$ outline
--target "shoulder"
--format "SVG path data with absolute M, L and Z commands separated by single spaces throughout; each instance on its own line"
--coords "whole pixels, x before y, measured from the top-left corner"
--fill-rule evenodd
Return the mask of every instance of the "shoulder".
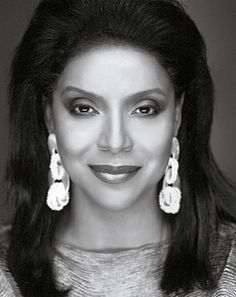
M 230 251 L 235 241 L 236 237 L 236 224 L 232 223 L 229 223 L 225 222 L 227 223 L 222 223 L 218 226 L 217 231 L 217 232 L 212 234 L 211 237 L 211 245 L 210 252 L 212 256 L 212 257 L 216 257 L 219 253 L 220 251 L 220 254 L 226 256 L 224 257 L 228 257 Z
M 226 223 L 219 224 L 216 236 L 212 238 L 212 250 L 215 252 L 220 250 L 221 252 L 226 254 L 227 257 L 228 255 L 230 250 L 235 241 L 236 237 L 236 224 L 232 223 Z
M 21 296 L 20 293 L 16 293 L 16 291 L 9 280 L 9 275 L 8 277 L 5 270 L 0 267 L 0 297 L 19 297 Z
M 236 223 L 224 222 L 226 223 L 221 223 L 219 226 L 218 230 L 218 234 L 220 238 L 227 238 L 233 240 L 231 239 L 235 239 L 236 233 Z
M 11 227 L 9 226 L 0 226 L 0 297 L 19 297 L 21 296 L 18 290 L 14 280 L 9 271 L 7 265 L 7 252 L 9 244 L 10 233 Z
M 216 297 L 221 296 L 236 297 L 236 224 L 230 224 L 224 224 L 219 227 L 218 234 L 217 242 L 214 248 L 214 264 L 218 266 L 219 277 L 218 282 L 218 287 L 216 292 L 214 296 Z

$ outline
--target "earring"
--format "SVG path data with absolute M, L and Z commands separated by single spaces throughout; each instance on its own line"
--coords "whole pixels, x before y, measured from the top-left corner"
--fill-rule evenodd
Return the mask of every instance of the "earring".
M 68 203 L 69 201 L 69 191 L 70 181 L 69 176 L 62 165 L 60 157 L 58 153 L 54 148 L 52 151 L 50 166 L 50 169 L 52 181 L 52 183 L 49 189 L 46 202 L 49 208 L 53 210 L 58 211 L 62 210 Z
M 167 167 L 165 171 L 165 176 L 164 176 L 162 189 L 159 195 L 159 201 L 160 207 L 164 212 L 168 213 L 175 214 L 179 211 L 181 199 L 181 192 L 177 184 L 179 180 L 178 171 L 179 165 L 178 160 L 180 151 L 180 147 L 178 139 L 175 136 L 172 141 L 172 150 Z

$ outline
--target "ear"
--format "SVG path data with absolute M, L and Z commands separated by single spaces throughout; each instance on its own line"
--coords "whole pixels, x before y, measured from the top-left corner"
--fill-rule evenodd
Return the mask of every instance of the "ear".
M 174 136 L 177 136 L 179 130 L 180 124 L 181 126 L 182 114 L 182 109 L 184 101 L 184 94 L 183 94 L 180 99 L 176 102 L 175 111 L 175 115 L 174 132 Z
M 47 128 L 49 134 L 52 133 L 54 133 L 55 129 L 54 121 L 54 117 L 52 108 L 51 104 L 47 103 L 46 103 L 44 107 L 44 116 L 45 124 Z

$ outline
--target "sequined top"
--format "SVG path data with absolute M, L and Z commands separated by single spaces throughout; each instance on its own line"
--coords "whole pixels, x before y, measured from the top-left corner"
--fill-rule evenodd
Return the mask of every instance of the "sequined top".
M 73 297 L 142 297 L 146 296 L 151 297 L 162 297 L 166 296 L 160 288 L 161 273 L 164 261 L 168 248 L 168 243 L 164 242 L 159 244 L 149 244 L 144 246 L 112 252 L 97 252 L 82 250 L 56 241 L 55 248 L 54 266 L 58 285 L 63 288 L 72 288 L 68 296 Z M 203 291 L 197 288 L 192 292 L 183 296 L 196 297 L 236 297 L 236 227 L 231 225 L 226 228 L 221 228 L 219 236 L 220 240 L 211 258 L 213 264 L 221 274 L 218 282 L 218 288 L 212 291 Z M 18 297 L 22 296 L 13 278 L 9 272 L 6 263 L 7 241 L 5 236 L 6 232 L 2 232 L 0 243 L 0 297 Z M 171 297 L 177 296 L 172 293 Z

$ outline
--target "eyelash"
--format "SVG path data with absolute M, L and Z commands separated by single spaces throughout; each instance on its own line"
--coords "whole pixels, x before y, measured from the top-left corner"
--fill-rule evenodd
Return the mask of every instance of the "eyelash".
M 158 106 L 152 105 L 145 105 L 138 107 L 136 110 L 136 111 L 143 108 L 145 109 L 149 108 L 147 109 L 152 109 L 152 112 L 150 113 L 143 113 L 139 112 L 138 114 L 144 117 L 145 116 L 153 116 L 159 113 L 160 112 L 160 108 Z M 132 114 L 134 113 L 133 111 Z
M 94 110 L 95 109 L 90 106 L 85 104 L 79 104 L 81 105 L 72 106 L 71 111 L 73 113 L 77 115 L 82 115 L 80 116 L 87 115 L 98 114 L 98 112 Z M 80 111 L 75 110 L 77 109 L 81 109 L 79 108 L 86 108 L 93 109 L 94 112 L 86 112 L 84 113 Z
M 153 116 L 159 113 L 160 111 L 160 107 L 153 105 L 145 105 L 138 107 L 132 114 L 138 113 L 137 114 L 143 117 L 146 116 Z M 97 114 L 99 113 L 92 107 L 88 105 L 82 104 L 81 105 L 77 105 L 71 108 L 71 112 L 77 115 L 83 116 Z M 141 108 L 147 109 L 147 108 L 152 110 L 151 113 L 149 112 L 150 113 L 134 112 L 141 109 L 143 109 Z M 91 109 L 94 111 L 92 112 L 84 112 L 78 111 L 75 109 L 79 109 L 81 108 Z

